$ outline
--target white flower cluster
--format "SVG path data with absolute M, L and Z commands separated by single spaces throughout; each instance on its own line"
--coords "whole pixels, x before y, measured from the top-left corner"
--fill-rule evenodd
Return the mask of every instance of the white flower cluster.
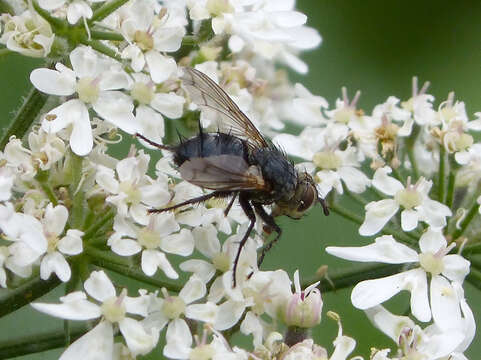
M 200 123 L 208 130 L 217 130 L 212 112 L 202 110 L 200 114 L 182 82 L 183 67 L 194 67 L 219 84 L 259 129 L 289 154 L 305 160 L 297 166 L 313 176 L 320 197 L 326 201 L 333 212 L 359 223 L 360 236 L 378 235 L 370 245 L 326 248 L 327 253 L 351 261 L 391 264 L 401 270 L 389 276 L 356 282 L 350 299 L 355 307 L 364 310 L 373 324 L 394 340 L 398 351 L 372 349 L 371 359 L 462 359 L 475 334 L 474 316 L 465 298 L 463 286 L 471 267 L 468 255 L 480 249 L 469 226 L 480 210 L 481 144 L 476 144 L 471 132 L 481 130 L 481 112 L 469 121 L 464 105 L 451 94 L 436 110 L 433 97 L 414 81 L 412 98 L 402 102 L 393 96 L 374 108 L 370 116 L 357 108 L 360 92 L 349 101 L 346 88 L 332 109 L 324 98 L 311 94 L 303 85 L 290 83 L 285 72 L 274 67 L 278 62 L 304 74 L 309 69 L 298 57 L 300 51 L 315 48 L 322 41 L 317 31 L 305 25 L 308 17 L 295 10 L 293 0 L 42 0 L 26 2 L 17 14 L 2 14 L 0 43 L 10 50 L 29 56 L 49 58 L 53 66 L 33 70 L 29 78 L 36 90 L 50 97 L 24 143 L 13 135 L 0 153 L 0 287 L 15 288 L 24 278 L 55 279 L 71 284 L 75 290 L 60 298 L 60 304 L 35 302 L 31 305 L 39 311 L 68 320 L 95 321 L 95 326 L 67 348 L 60 359 L 125 359 L 147 354 L 163 343 L 162 353 L 168 358 L 197 360 L 220 359 L 348 359 L 357 342 L 343 333 L 339 315 L 327 312 L 339 325 L 332 354 L 312 339 L 308 330 L 320 324 L 323 305 L 318 281 L 302 289 L 297 270 L 292 280 L 284 270 L 261 271 L 256 258 L 269 230 L 260 223 L 241 251 L 233 287 L 234 260 L 249 223 L 241 206 L 216 198 L 166 212 L 155 211 L 207 194 L 204 190 L 182 179 L 167 153 L 154 164 L 150 155 L 132 144 L 127 155 L 120 160 L 109 155 L 111 144 L 122 141 L 126 134 L 146 136 L 152 143 L 139 142 L 148 149 L 172 140 L 172 128 L 193 129 Z M 140 286 L 136 297 L 128 297 L 126 289 L 111 282 L 109 270 L 156 286 L 160 290 L 151 293 Z M 410 317 L 394 315 L 381 304 L 404 290 L 410 292 Z M 251 351 L 231 345 L 230 337 L 236 331 L 252 338 Z M 344 209 L 342 194 L 364 207 L 365 219 Z M 288 120 L 304 127 L 299 135 L 279 134 Z

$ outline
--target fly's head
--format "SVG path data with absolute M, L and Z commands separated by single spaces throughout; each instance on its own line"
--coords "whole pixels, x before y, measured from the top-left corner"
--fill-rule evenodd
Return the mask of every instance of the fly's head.
M 295 219 L 300 219 L 319 199 L 317 188 L 311 176 L 307 172 L 299 173 L 296 187 L 293 195 L 290 199 L 278 202 L 273 206 L 272 214 L 274 217 L 282 215 L 285 215 Z

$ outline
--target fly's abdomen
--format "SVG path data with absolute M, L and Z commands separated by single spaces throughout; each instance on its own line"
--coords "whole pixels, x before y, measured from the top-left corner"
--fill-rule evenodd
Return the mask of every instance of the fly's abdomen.
M 203 133 L 184 141 L 177 145 L 174 152 L 174 161 L 176 165 L 180 166 L 187 160 L 194 158 L 202 158 L 219 155 L 232 155 L 247 159 L 248 154 L 247 145 L 241 139 L 231 135 L 222 133 Z

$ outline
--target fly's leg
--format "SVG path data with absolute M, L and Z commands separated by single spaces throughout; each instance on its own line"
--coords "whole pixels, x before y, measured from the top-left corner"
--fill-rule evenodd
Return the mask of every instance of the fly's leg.
M 259 204 L 253 204 L 255 210 L 264 222 L 266 224 L 273 230 L 278 234 L 274 239 L 270 241 L 265 245 L 263 246 L 261 254 L 258 260 L 258 267 L 260 267 L 263 261 L 266 254 L 279 239 L 282 233 L 282 229 L 276 224 L 274 218 L 264 210 L 264 208 Z
M 172 146 L 168 146 L 161 144 L 159 144 L 147 138 L 139 133 L 136 133 L 135 136 L 142 139 L 143 140 L 149 144 L 155 147 L 166 150 L 173 151 L 173 147 Z
M 247 197 L 242 194 L 239 197 L 239 202 L 244 212 L 249 219 L 250 223 L 245 234 L 240 242 L 234 262 L 233 269 L 233 287 L 236 288 L 236 273 L 240 254 L 254 226 L 256 219 L 254 211 Z
M 228 205 L 224 211 L 225 218 L 226 217 L 227 217 L 229 212 L 231 209 L 236 198 L 238 194 L 236 191 L 233 196 L 231 200 Z
M 151 213 L 161 213 L 167 211 L 175 210 L 176 209 L 187 205 L 200 203 L 214 197 L 224 197 L 228 195 L 228 193 L 224 192 L 214 191 L 214 192 L 194 198 L 188 200 L 172 206 L 164 208 L 156 209 L 149 209 L 148 212 Z

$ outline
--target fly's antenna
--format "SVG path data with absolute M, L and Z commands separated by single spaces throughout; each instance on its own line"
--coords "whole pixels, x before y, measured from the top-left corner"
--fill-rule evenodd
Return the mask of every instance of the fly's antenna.
M 325 200 L 319 197 L 318 200 L 320 203 L 323 209 L 323 212 L 325 216 L 328 216 L 330 214 L 328 206 Z
M 138 133 L 136 133 L 135 136 L 143 140 L 149 144 L 160 149 L 172 151 L 174 150 L 174 147 L 156 143 L 157 142 L 154 142 L 149 139 Z

